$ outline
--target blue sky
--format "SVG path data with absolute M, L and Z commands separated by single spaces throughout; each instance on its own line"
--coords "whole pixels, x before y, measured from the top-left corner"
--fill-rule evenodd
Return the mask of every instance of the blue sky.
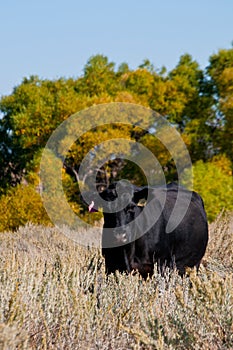
M 176 0 L 146 0 L 142 1 L 124 0 L 118 0 L 113 2 L 104 0 L 89 1 L 69 0 L 64 1 L 56 0 L 42 0 L 38 1 L 28 0 L 9 0 L 1 3 L 0 10 L 1 55 L 0 74 L 0 96 L 10 94 L 14 86 L 20 84 L 23 78 L 32 75 L 37 75 L 41 78 L 55 79 L 61 77 L 77 77 L 81 75 L 84 66 L 90 56 L 99 53 L 105 55 L 118 66 L 121 62 L 127 62 L 131 68 L 136 68 L 147 57 L 158 68 L 165 66 L 170 70 L 174 68 L 182 54 L 189 53 L 198 61 L 202 68 L 207 67 L 209 56 L 222 48 L 230 49 L 233 38 L 233 0 L 198 0 L 194 1 Z

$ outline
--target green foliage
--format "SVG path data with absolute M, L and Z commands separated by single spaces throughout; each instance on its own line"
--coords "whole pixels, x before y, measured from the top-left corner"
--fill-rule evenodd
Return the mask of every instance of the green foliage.
M 16 230 L 20 226 L 24 225 L 28 222 L 39 224 L 51 225 L 51 223 L 44 208 L 40 195 L 35 189 L 32 185 L 19 185 L 15 188 L 12 188 L 8 193 L 0 198 L 0 231 Z
M 211 162 L 204 163 L 203 161 L 199 161 L 195 164 L 193 168 L 194 184 L 194 190 L 198 192 L 202 197 L 204 201 L 207 214 L 209 221 L 213 221 L 222 210 L 228 211 L 233 210 L 233 182 L 231 170 L 231 164 L 225 156 L 221 158 L 216 158 Z
M 129 73 L 126 81 L 125 82 L 126 89 L 135 93 L 139 95 L 146 95 L 146 100 L 150 99 L 153 92 L 154 84 L 154 79 L 155 81 L 154 75 L 150 73 L 147 69 L 143 68 L 141 68 Z
M 0 103 L 0 108 L 4 115 L 3 119 L 0 120 L 0 133 L 1 137 L 0 152 L 0 166 L 0 179 L 5 187 L 8 183 L 15 184 L 20 181 L 25 172 L 30 168 L 34 158 L 38 158 L 37 154 L 41 152 L 53 130 L 64 120 L 73 113 L 85 107 L 84 100 L 75 93 L 74 81 L 60 79 L 57 81 L 39 80 L 36 76 L 29 79 L 24 79 L 21 85 L 15 88 L 12 95 L 3 97 Z
M 159 70 L 146 58 L 138 68 L 132 70 L 126 63 L 122 63 L 116 71 L 114 62 L 110 62 L 106 56 L 100 54 L 90 57 L 83 69 L 83 75 L 75 79 L 42 80 L 36 76 L 23 79 L 22 83 L 14 88 L 13 93 L 0 99 L 0 111 L 2 115 L 0 123 L 0 194 L 6 194 L 8 190 L 25 180 L 30 184 L 37 185 L 41 153 L 52 132 L 64 121 L 77 111 L 83 110 L 94 105 L 115 102 L 126 102 L 146 106 L 156 111 L 166 118 L 180 133 L 188 149 L 193 163 L 204 161 L 202 173 L 209 172 L 208 166 L 212 167 L 216 165 L 212 162 L 214 155 L 226 155 L 230 162 L 229 166 L 232 172 L 233 166 L 233 48 L 220 51 L 210 56 L 208 68 L 202 70 L 189 54 L 182 55 L 176 67 L 169 72 L 163 67 Z M 117 137 L 140 142 L 155 154 L 165 172 L 168 181 L 176 179 L 176 173 L 173 160 L 166 149 L 150 136 L 127 126 L 108 125 L 90 130 L 74 143 L 66 157 L 67 171 L 72 168 L 78 171 L 83 157 L 98 143 L 103 142 L 107 139 Z M 145 178 L 135 165 L 119 160 L 106 162 L 105 167 L 102 171 L 106 184 L 123 175 L 139 184 L 144 182 Z M 81 207 L 74 201 L 77 194 L 77 187 L 74 183 L 69 190 L 66 185 L 67 196 L 77 212 Z M 210 214 L 212 220 L 223 205 L 224 197 L 221 193 L 219 201 L 222 205 L 216 205 L 216 212 Z M 217 165 L 217 172 L 220 181 L 221 173 L 221 167 Z M 223 178 L 222 183 L 226 186 L 227 179 Z M 112 156 L 114 159 L 114 146 L 112 146 Z M 98 181 L 103 181 L 103 177 L 99 176 Z M 116 177 L 111 175 L 117 171 Z M 213 205 L 210 200 L 211 212 Z M 230 206 L 226 201 L 226 207 Z
M 212 86 L 213 92 L 215 93 L 216 103 L 215 101 L 217 113 L 220 119 L 221 130 L 219 142 L 220 147 L 222 152 L 227 154 L 233 165 L 233 48 L 232 48 L 228 50 L 221 50 L 216 54 L 212 55 L 210 58 L 210 63 L 208 67 L 207 66 L 207 71 L 211 79 L 210 81 Z
M 107 57 L 102 55 L 95 55 L 90 58 L 87 63 L 84 67 L 84 76 L 78 81 L 77 85 L 78 91 L 87 94 L 91 96 L 99 95 L 103 93 L 106 93 L 110 95 L 114 95 L 116 91 L 119 87 L 117 85 L 117 79 L 115 74 L 114 69 L 115 64 L 113 62 L 109 62 Z

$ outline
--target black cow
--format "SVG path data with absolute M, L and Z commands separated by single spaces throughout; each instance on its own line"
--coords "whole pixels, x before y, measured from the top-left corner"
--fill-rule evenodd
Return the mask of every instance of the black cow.
M 206 215 L 203 202 L 200 196 L 195 192 L 190 191 L 174 183 L 159 187 L 137 187 L 124 184 L 118 187 L 118 183 L 114 183 L 101 193 L 100 196 L 103 200 L 99 205 L 103 206 L 104 222 L 102 240 L 102 253 L 105 259 L 107 274 L 114 273 L 117 269 L 121 272 L 126 271 L 130 272 L 137 271 L 145 278 L 153 274 L 154 266 L 156 262 L 160 272 L 163 272 L 165 267 L 173 268 L 176 267 L 181 275 L 184 275 L 186 267 L 195 267 L 198 269 L 202 258 L 205 252 L 208 240 L 208 227 Z M 89 208 L 96 207 L 94 200 Z

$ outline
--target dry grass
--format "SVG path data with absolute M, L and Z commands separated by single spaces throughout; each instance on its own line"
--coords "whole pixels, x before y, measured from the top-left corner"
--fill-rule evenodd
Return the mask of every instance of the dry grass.
M 104 263 L 99 251 L 78 246 L 52 228 L 28 225 L 15 233 L 5 233 L 0 235 L 0 288 L 1 292 L 0 305 L 0 349 L 118 349 L 233 349 L 233 231 L 227 218 L 221 218 L 210 227 L 211 238 L 206 256 L 198 277 L 194 272 L 190 272 L 190 277 L 183 280 L 174 272 L 166 274 L 165 279 L 156 273 L 151 280 L 144 282 L 137 276 L 120 275 L 106 279 L 104 273 Z

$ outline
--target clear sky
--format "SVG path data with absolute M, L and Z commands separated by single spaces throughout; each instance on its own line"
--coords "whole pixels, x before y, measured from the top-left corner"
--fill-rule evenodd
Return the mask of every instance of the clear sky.
M 147 57 L 157 69 L 165 65 L 168 70 L 174 68 L 182 54 L 189 53 L 203 68 L 207 66 L 209 56 L 222 48 L 230 49 L 233 38 L 233 0 L 197 0 L 193 1 L 181 0 L 119 0 L 115 1 L 99 0 L 9 0 L 1 1 L 0 10 L 1 60 L 0 69 L 0 96 L 11 93 L 14 86 L 20 84 L 23 78 L 32 75 L 37 75 L 41 78 L 55 79 L 61 77 L 77 77 L 81 75 L 84 65 L 93 54 L 103 54 L 118 65 L 123 62 L 127 62 L 131 68 L 136 68 Z

